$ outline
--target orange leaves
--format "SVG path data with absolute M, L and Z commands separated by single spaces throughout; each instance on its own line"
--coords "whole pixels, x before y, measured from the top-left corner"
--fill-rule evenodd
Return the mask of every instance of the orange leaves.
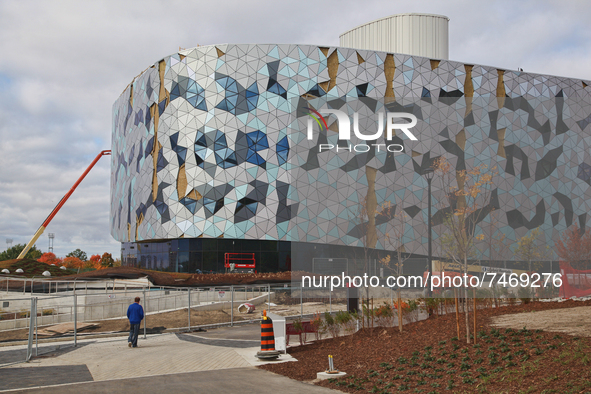
M 81 260 L 77 257 L 71 256 L 72 257 L 67 257 L 63 259 L 63 264 L 66 268 L 70 268 L 74 269 L 83 268 L 85 262 Z
M 403 311 L 408 309 L 409 307 L 408 303 L 401 301 L 401 306 Z M 398 309 L 398 303 L 396 302 L 393 303 L 395 309 Z
M 62 264 L 62 259 L 55 257 L 57 256 L 53 253 L 47 252 L 49 253 L 44 253 L 37 261 L 48 264 L 49 265 L 53 264 L 57 266 Z
M 591 256 L 591 232 L 586 231 L 584 235 L 581 235 L 581 231 L 577 225 L 573 225 L 563 232 L 561 239 L 556 242 L 556 252 L 559 257 L 564 260 L 576 269 L 588 269 Z

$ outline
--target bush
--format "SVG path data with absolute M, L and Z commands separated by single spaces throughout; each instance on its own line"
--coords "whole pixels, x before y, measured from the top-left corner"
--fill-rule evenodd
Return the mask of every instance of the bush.
M 394 320 L 394 312 L 392 308 L 389 304 L 385 303 L 376 309 L 375 313 L 378 323 L 377 325 L 390 327 L 393 326 Z
M 531 289 L 527 287 L 523 287 L 519 286 L 517 293 L 518 298 L 522 301 L 522 304 L 527 304 L 531 302 Z
M 355 329 L 356 323 L 356 319 L 354 319 L 352 315 L 347 311 L 338 311 L 335 318 L 336 323 L 342 327 L 344 332 L 348 333 L 352 333 Z
M 310 323 L 314 328 L 316 332 L 316 338 L 318 339 L 322 339 L 322 337 L 326 332 L 326 326 L 319 313 L 315 313 L 313 318 L 310 322 Z
M 302 320 L 298 318 L 299 319 L 294 320 L 293 325 L 294 329 L 298 335 L 300 341 L 300 345 L 303 345 L 305 342 L 305 334 L 303 325 Z
M 337 335 L 338 337 L 339 330 L 339 326 L 333 317 L 329 312 L 325 312 L 325 323 L 328 331 L 334 339 Z

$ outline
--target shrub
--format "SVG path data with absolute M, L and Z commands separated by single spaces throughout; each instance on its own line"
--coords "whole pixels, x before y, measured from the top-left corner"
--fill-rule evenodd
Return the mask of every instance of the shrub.
M 299 337 L 300 343 L 302 346 L 305 342 L 305 336 L 303 324 L 301 320 L 302 319 L 295 319 L 293 323 L 294 330 L 295 330 Z
M 335 317 L 335 322 L 342 327 L 344 332 L 348 333 L 352 333 L 355 329 L 355 323 L 356 323 L 351 314 L 347 311 L 338 311 Z
M 310 322 L 310 323 L 316 332 L 316 338 L 321 340 L 322 336 L 326 333 L 326 326 L 319 313 L 315 313 L 317 314 L 314 314 L 313 318 Z
M 377 325 L 390 327 L 393 326 L 394 320 L 394 313 L 392 308 L 389 304 L 385 303 L 377 308 L 375 312 L 375 316 L 379 324 Z
M 339 326 L 333 317 L 329 312 L 325 312 L 325 323 L 328 331 L 334 339 L 338 334 L 340 329 Z

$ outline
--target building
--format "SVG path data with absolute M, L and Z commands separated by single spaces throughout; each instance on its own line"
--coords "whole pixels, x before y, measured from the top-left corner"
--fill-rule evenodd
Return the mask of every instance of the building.
M 369 27 L 353 29 L 341 36 L 342 47 L 270 44 L 220 44 L 181 50 L 154 63 L 132 81 L 113 106 L 111 205 L 111 234 L 122 243 L 123 264 L 186 272 L 221 270 L 225 252 L 254 252 L 260 270 L 287 270 L 298 261 L 344 256 L 367 247 L 355 218 L 362 200 L 378 206 L 388 200 L 409 215 L 404 227 L 404 250 L 423 257 L 427 255 L 427 201 L 424 171 L 436 157 L 445 156 L 460 170 L 483 163 L 499 170 L 488 206 L 491 212 L 478 224 L 485 233 L 491 222 L 513 242 L 539 226 L 543 232 L 542 241 L 551 246 L 563 230 L 574 223 L 586 229 L 591 202 L 590 109 L 591 89 L 588 81 L 508 70 L 447 60 L 447 17 L 408 14 L 374 22 Z M 315 129 L 313 140 L 307 140 L 305 130 L 312 116 L 297 111 L 308 106 L 316 108 L 326 105 L 349 107 L 364 104 L 374 112 L 396 109 L 417 115 L 416 142 L 399 132 L 388 142 L 379 137 L 373 142 L 398 143 L 404 152 L 376 151 L 318 150 L 319 143 L 342 147 L 335 117 L 326 115 L 327 127 Z M 417 38 L 419 50 L 439 54 L 440 58 L 362 48 L 368 34 L 445 34 L 445 49 L 435 40 Z M 384 238 L 394 224 L 387 219 L 367 219 L 374 234 L 370 247 L 377 250 L 391 250 Z M 433 215 L 433 236 L 436 241 L 443 228 L 441 215 Z M 402 40 L 391 40 L 389 48 L 411 51 Z M 433 182 L 434 204 L 442 204 L 441 191 Z M 490 257 L 491 251 L 481 244 L 481 255 Z M 365 142 L 353 135 L 351 144 Z

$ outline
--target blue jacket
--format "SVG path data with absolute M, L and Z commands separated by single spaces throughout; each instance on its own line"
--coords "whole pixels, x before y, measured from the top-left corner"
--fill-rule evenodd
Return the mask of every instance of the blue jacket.
M 144 312 L 142 306 L 137 303 L 132 303 L 128 308 L 127 312 L 127 316 L 130 322 L 130 324 L 138 324 L 143 320 L 144 316 Z

